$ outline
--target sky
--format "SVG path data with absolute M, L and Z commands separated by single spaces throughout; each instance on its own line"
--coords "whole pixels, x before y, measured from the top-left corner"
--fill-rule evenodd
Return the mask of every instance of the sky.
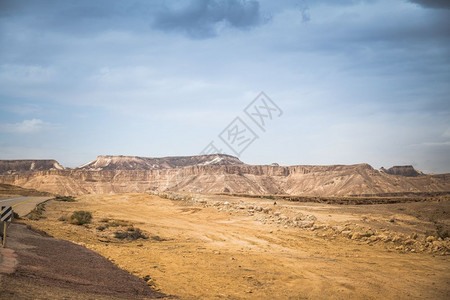
M 450 173 L 450 2 L 418 0 L 351 0 L 281 1 L 259 0 L 112 1 L 0 0 L 0 159 L 55 159 L 68 168 L 89 162 L 101 154 L 155 157 L 197 155 L 212 145 L 221 152 L 234 155 L 249 164 L 316 165 L 370 163 L 374 168 L 408 165 L 429 173 Z

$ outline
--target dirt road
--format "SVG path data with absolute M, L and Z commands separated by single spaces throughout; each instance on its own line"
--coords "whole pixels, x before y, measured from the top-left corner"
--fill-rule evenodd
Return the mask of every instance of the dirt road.
M 275 209 L 286 215 L 307 215 L 314 211 L 314 218 L 332 223 L 339 221 L 381 219 L 389 226 L 403 226 L 400 220 L 393 224 L 386 220 L 390 208 L 378 207 L 371 211 L 359 212 L 352 208 L 344 209 L 338 206 L 279 203 L 275 206 L 271 200 L 260 201 L 256 204 L 272 208 L 271 218 L 263 218 L 258 214 L 249 213 L 248 207 L 254 205 L 255 199 L 239 199 L 239 203 L 245 208 L 225 209 L 231 205 L 224 202 L 228 199 L 206 196 L 195 204 L 179 201 L 174 201 L 144 194 L 123 194 L 119 195 L 90 195 L 79 197 L 77 202 L 71 203 L 50 202 L 45 213 L 46 219 L 28 222 L 56 237 L 76 242 L 105 256 L 122 268 L 141 277 L 151 278 L 150 283 L 165 293 L 179 296 L 183 299 L 223 299 L 425 299 L 448 299 L 450 295 L 450 264 L 448 256 L 397 251 L 387 248 L 381 243 L 368 240 L 354 240 L 335 234 L 324 234 L 325 231 L 290 227 L 279 221 L 284 215 L 272 219 Z M 94 216 L 94 223 L 85 228 L 57 220 L 79 209 L 91 211 Z M 114 232 L 127 230 L 132 224 L 144 230 L 150 238 L 146 240 L 127 241 L 115 238 Z M 400 213 L 396 213 L 398 220 L 408 219 Z M 222 206 L 215 206 L 215 201 L 222 201 Z M 405 226 L 406 230 L 411 230 L 411 225 Z

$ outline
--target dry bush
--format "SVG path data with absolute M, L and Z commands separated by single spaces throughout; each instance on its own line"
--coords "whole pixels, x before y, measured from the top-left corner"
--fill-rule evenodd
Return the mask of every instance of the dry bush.
M 137 228 L 133 228 L 133 230 L 123 231 L 118 231 L 114 233 L 115 237 L 115 238 L 122 239 L 132 240 L 143 239 L 148 239 L 148 236 L 143 233 L 141 229 Z
M 89 224 L 92 219 L 92 215 L 90 212 L 86 211 L 76 211 L 71 215 L 70 220 L 70 221 L 72 224 L 79 225 Z
M 74 202 L 76 201 L 74 197 L 72 196 L 63 196 L 57 195 L 53 200 L 57 201 L 66 202 Z
M 43 215 L 43 214 L 45 210 L 45 203 L 39 203 L 28 215 L 28 219 L 33 220 L 38 220 L 44 218 Z

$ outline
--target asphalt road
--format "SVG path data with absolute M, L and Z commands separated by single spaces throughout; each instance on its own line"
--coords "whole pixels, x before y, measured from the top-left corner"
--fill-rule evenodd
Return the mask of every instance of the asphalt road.
M 0 206 L 12 206 L 14 211 L 20 215 L 18 216 L 23 216 L 27 214 L 38 204 L 49 199 L 54 198 L 52 197 L 26 197 L 20 196 L 18 197 L 0 198 Z

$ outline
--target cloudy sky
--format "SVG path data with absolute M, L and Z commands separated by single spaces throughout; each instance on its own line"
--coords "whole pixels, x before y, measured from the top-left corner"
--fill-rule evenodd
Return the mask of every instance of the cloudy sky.
M 409 164 L 427 172 L 450 172 L 450 6 L 448 1 L 404 0 L 356 0 L 278 1 L 264 0 L 108 1 L 0 0 L 0 159 L 35 158 L 54 158 L 65 166 L 73 167 L 91 160 L 101 154 L 117 154 L 155 157 L 198 154 L 211 142 L 225 153 L 235 154 L 218 136 L 237 116 L 259 137 L 240 154 L 241 161 L 254 164 L 349 164 L 366 162 L 375 167 Z M 272 115 L 263 132 L 243 111 L 263 90 L 284 113 Z

